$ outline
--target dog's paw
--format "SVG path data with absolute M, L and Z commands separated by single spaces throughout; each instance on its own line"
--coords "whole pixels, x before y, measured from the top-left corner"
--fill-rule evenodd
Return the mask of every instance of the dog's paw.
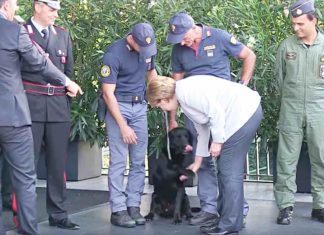
M 185 216 L 187 221 L 188 221 L 194 216 L 190 213 L 187 213 L 189 214 L 185 214 L 187 215 Z
M 174 224 L 178 224 L 182 223 L 182 219 L 180 214 L 178 213 L 177 212 L 174 216 L 173 221 Z
M 152 221 L 154 217 L 154 213 L 150 212 L 149 214 L 144 217 L 146 221 Z

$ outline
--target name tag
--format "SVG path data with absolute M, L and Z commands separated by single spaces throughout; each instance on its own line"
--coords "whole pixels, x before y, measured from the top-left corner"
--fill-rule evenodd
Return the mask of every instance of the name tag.
M 213 50 L 217 47 L 214 45 L 208 45 L 210 46 L 205 46 L 204 49 L 205 51 L 212 50 Z

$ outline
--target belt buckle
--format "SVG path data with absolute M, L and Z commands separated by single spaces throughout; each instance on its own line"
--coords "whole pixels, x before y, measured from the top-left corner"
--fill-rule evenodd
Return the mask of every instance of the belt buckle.
M 132 101 L 133 103 L 137 103 L 141 101 L 140 98 L 140 96 L 132 96 Z
M 53 96 L 55 92 L 55 87 L 54 87 L 49 84 L 46 86 L 48 86 L 47 93 L 48 96 Z

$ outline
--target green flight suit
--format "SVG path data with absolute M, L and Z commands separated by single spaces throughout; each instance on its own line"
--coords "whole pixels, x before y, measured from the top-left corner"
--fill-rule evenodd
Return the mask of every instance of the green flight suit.
M 279 129 L 279 141 L 277 159 L 277 180 L 274 190 L 275 197 L 279 210 L 294 205 L 294 194 L 296 191 L 296 169 L 299 157 L 304 134 L 305 134 L 308 146 L 312 172 L 311 173 L 313 204 L 313 209 L 320 209 L 324 208 L 324 35 L 319 32 L 316 40 L 309 48 L 295 36 L 291 36 L 282 42 L 277 53 L 276 78 L 277 77 L 281 94 L 281 104 L 278 127 Z

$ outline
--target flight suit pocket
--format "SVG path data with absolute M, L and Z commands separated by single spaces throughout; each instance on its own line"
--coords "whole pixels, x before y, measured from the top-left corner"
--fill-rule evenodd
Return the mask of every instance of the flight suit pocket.
M 299 70 L 300 66 L 299 64 L 299 60 L 298 56 L 296 52 L 286 52 L 285 58 L 286 68 L 286 75 L 285 82 L 292 83 L 297 83 L 299 79 Z

